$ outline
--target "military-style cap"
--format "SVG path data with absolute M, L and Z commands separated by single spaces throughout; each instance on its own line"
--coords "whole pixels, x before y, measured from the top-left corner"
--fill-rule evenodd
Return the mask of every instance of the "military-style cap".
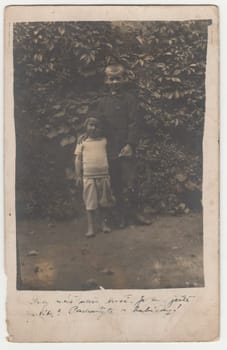
M 114 76 L 112 77 L 117 76 L 123 74 L 125 71 L 124 67 L 120 64 L 114 64 L 107 66 L 105 69 L 105 74 L 109 76 Z

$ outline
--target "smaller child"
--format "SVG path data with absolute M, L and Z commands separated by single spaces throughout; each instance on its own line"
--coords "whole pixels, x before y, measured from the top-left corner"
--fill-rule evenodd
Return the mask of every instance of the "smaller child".
M 102 136 L 102 131 L 100 122 L 97 118 L 91 117 L 85 121 L 85 134 L 79 139 L 74 153 L 76 157 L 75 162 L 75 166 L 77 182 L 77 186 L 83 183 L 83 198 L 87 212 L 88 228 L 86 235 L 87 237 L 91 237 L 95 235 L 95 213 L 98 208 L 101 216 L 102 230 L 105 234 L 111 231 L 107 223 L 108 208 L 112 207 L 115 203 L 115 199 L 113 196 L 111 188 L 108 163 L 106 147 L 107 147 L 107 142 L 106 138 Z

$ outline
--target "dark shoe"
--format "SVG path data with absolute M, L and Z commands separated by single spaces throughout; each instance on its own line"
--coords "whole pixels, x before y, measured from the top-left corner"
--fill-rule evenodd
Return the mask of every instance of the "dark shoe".
M 127 226 L 126 222 L 123 222 L 119 223 L 119 224 L 118 228 L 121 229 L 123 229 L 127 227 Z
M 127 221 L 125 215 L 122 214 L 123 210 L 118 209 L 114 212 L 113 219 L 113 224 L 116 229 L 124 229 L 127 225 Z
M 119 217 L 118 226 L 119 229 L 123 229 L 127 226 L 127 222 L 124 216 L 120 216 L 122 217 Z

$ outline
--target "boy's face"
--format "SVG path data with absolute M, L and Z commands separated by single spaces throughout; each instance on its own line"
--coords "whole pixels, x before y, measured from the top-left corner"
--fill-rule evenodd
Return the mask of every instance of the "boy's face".
M 96 119 L 93 119 L 89 120 L 87 124 L 86 131 L 89 137 L 96 138 L 100 136 L 100 127 L 98 121 Z
M 108 85 L 111 90 L 118 90 L 120 86 L 121 86 L 124 81 L 124 79 L 123 74 L 119 74 L 117 75 L 106 75 L 105 83 Z
M 112 90 L 118 90 L 121 85 L 125 82 L 125 71 L 124 67 L 120 64 L 114 64 L 106 67 L 105 72 L 105 82 L 109 87 Z

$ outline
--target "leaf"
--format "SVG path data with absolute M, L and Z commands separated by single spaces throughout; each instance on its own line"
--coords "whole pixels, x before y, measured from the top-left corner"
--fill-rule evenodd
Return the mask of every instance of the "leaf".
M 33 58 L 35 62 L 42 62 L 43 61 L 43 57 L 42 54 L 35 54 Z
M 145 61 L 149 62 L 154 60 L 154 57 L 151 55 L 146 56 L 144 57 L 144 61 Z
M 141 67 L 144 65 L 144 61 L 141 59 L 138 60 L 138 61 Z
M 187 180 L 187 175 L 182 173 L 179 173 L 175 175 L 175 177 L 179 182 L 183 182 Z
M 131 79 L 135 79 L 136 75 L 135 74 L 132 70 L 129 70 L 128 73 L 129 78 Z
M 173 97 L 173 93 L 166 93 L 166 97 L 169 99 L 172 99 Z
M 51 139 L 57 136 L 58 136 L 58 132 L 57 129 L 53 129 L 47 133 L 46 136 Z
M 38 29 L 33 32 L 33 34 L 37 36 L 41 30 L 41 28 Z
M 89 56 L 88 55 L 85 59 L 86 66 L 87 65 L 91 62 L 91 57 Z
M 108 56 L 105 58 L 107 65 L 110 64 L 111 60 L 112 60 L 111 56 Z
M 95 61 L 96 60 L 96 56 L 93 54 L 91 54 L 90 57 L 92 61 Z
M 177 98 L 177 100 L 180 96 L 180 94 L 178 90 L 176 90 L 175 93 L 175 98 Z
M 171 80 L 174 82 L 181 82 L 181 79 L 176 77 L 172 77 Z
M 136 36 L 137 41 L 142 45 L 144 42 L 142 37 L 140 36 Z
M 116 39 L 116 43 L 119 45 L 122 45 L 124 42 L 122 40 Z
M 58 118 L 61 117 L 65 116 L 65 111 L 60 111 L 62 112 L 59 112 L 55 114 L 54 113 L 54 117 Z
M 192 181 L 188 180 L 185 184 L 185 188 L 189 190 L 189 191 L 193 191 L 198 188 L 197 184 L 193 183 Z
M 158 92 L 155 91 L 153 94 L 155 97 L 159 99 L 161 96 Z
M 55 105 L 51 108 L 55 108 L 53 109 L 59 110 L 61 107 L 62 106 L 58 104 L 56 105 Z
M 97 71 L 96 73 L 96 70 L 90 70 L 84 71 L 80 70 L 80 72 L 81 76 L 86 77 L 88 77 L 96 75 Z
M 62 36 L 65 32 L 65 31 L 64 27 L 60 26 L 58 27 L 58 31 Z
M 52 43 L 51 42 L 48 46 L 49 51 L 52 51 L 54 48 L 54 44 Z
M 155 65 L 159 68 L 165 68 L 166 66 L 166 64 L 164 63 L 160 63 L 162 62 L 158 63 Z
M 75 143 L 76 139 L 74 136 L 69 136 L 65 137 L 61 140 L 60 145 L 63 147 L 67 146 L 67 145 Z
M 80 107 L 76 110 L 78 112 L 76 113 L 82 114 L 86 114 L 88 111 L 89 107 L 86 105 L 84 105 Z
M 79 121 L 79 118 L 78 117 L 74 117 L 71 119 L 74 123 L 75 122 Z
M 81 62 L 83 60 L 86 60 L 88 56 L 87 54 L 83 54 L 80 58 Z
M 174 74 L 175 76 L 180 74 L 181 72 L 181 70 L 177 69 L 173 72 L 173 76 Z
M 53 63 L 49 63 L 49 65 L 48 65 L 51 71 L 52 70 L 54 69 L 54 67 Z
M 61 126 L 58 130 L 58 134 L 67 133 L 70 131 L 69 127 L 65 126 Z

